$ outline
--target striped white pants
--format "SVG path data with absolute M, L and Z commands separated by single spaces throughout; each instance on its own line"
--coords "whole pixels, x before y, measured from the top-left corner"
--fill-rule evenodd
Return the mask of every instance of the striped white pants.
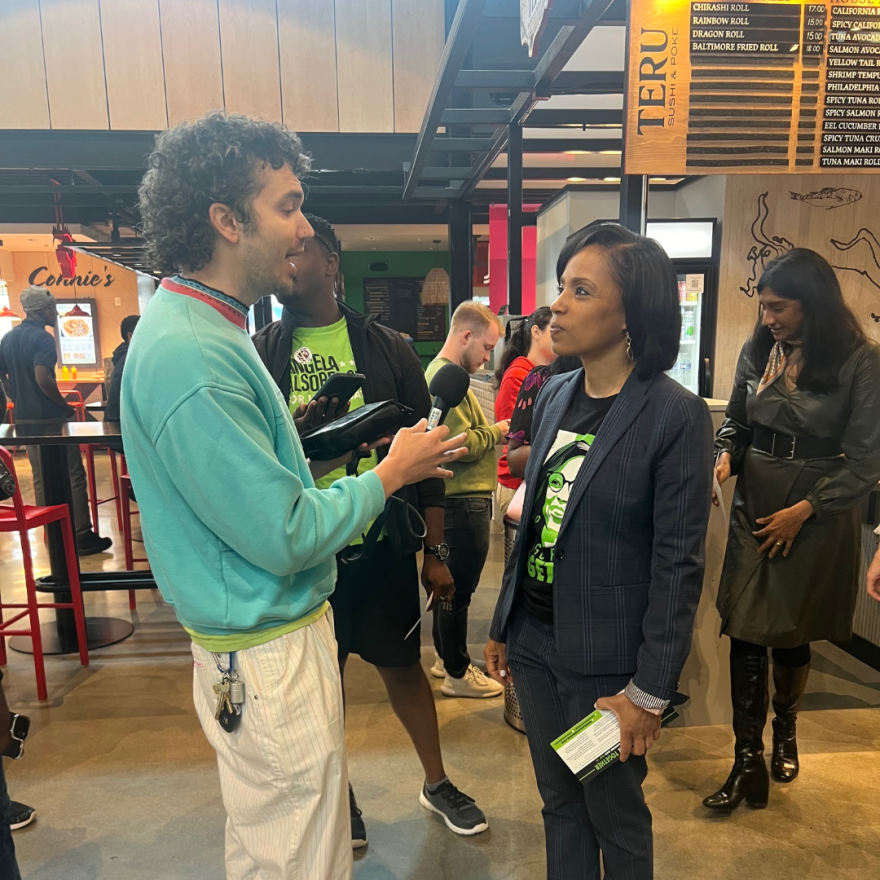
M 236 653 L 234 662 L 247 690 L 241 722 L 235 733 L 226 734 L 215 719 L 216 698 L 212 688 L 221 678 L 216 659 L 228 669 L 228 654 L 215 655 L 193 643 L 194 671 L 194 701 L 203 730 L 217 754 L 222 796 L 227 815 L 225 856 L 228 880 L 349 880 L 353 874 L 341 687 L 332 617 L 329 611 L 315 623 L 260 646 Z

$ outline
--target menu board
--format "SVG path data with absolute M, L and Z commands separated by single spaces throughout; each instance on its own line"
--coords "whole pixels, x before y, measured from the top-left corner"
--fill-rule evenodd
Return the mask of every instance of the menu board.
M 57 300 L 58 320 L 56 339 L 61 365 L 80 367 L 99 365 L 96 319 L 96 303 L 95 299 L 62 300 Z
M 413 278 L 364 278 L 364 300 L 366 313 L 378 315 L 380 322 L 393 329 L 407 333 L 417 342 L 442 341 L 446 338 L 445 305 L 421 305 L 421 289 L 425 279 Z
M 825 170 L 862 172 L 880 169 L 880 0 L 850 0 L 844 3 L 764 2 L 686 2 L 682 0 L 631 0 L 624 168 L 627 174 L 665 175 L 751 173 L 820 173 Z

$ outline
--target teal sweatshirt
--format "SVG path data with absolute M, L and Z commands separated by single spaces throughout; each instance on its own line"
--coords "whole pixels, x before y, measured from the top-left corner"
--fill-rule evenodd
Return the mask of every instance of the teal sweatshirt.
M 326 490 L 316 490 L 290 412 L 246 332 L 209 302 L 202 287 L 202 301 L 167 288 L 180 289 L 179 279 L 166 279 L 150 302 L 133 337 L 122 380 L 121 417 L 126 457 L 140 511 L 145 544 L 158 586 L 184 626 L 203 634 L 232 636 L 289 624 L 320 609 L 335 586 L 335 554 L 347 546 L 383 510 L 385 499 L 382 483 L 372 470 L 357 478 L 345 477 Z

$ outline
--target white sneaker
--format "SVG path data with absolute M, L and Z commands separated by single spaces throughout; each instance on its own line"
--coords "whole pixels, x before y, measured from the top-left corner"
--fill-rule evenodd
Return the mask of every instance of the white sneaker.
M 468 668 L 464 676 L 460 679 L 453 678 L 447 674 L 440 690 L 445 695 L 451 697 L 482 698 L 489 698 L 498 696 L 505 690 L 502 686 L 482 673 L 478 668 L 471 664 Z
M 444 662 L 437 652 L 435 650 L 435 661 L 430 670 L 432 676 L 439 679 L 442 679 L 446 677 Z

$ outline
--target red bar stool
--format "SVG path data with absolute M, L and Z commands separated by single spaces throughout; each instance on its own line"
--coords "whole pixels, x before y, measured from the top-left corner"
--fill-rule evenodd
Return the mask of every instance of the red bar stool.
M 120 492 L 122 503 L 123 534 L 125 558 L 125 570 L 133 571 L 135 562 L 149 562 L 149 558 L 135 558 L 133 553 L 132 520 L 132 515 L 139 515 L 139 511 L 131 511 L 131 495 L 132 485 L 130 476 L 128 472 L 124 456 L 120 455 L 121 464 L 120 485 Z M 130 610 L 136 610 L 136 594 L 135 590 L 129 590 Z
M 99 535 L 98 506 L 115 500 L 118 526 L 120 533 L 123 529 L 121 500 L 119 488 L 119 480 L 116 456 L 109 447 L 97 447 L 88 444 L 80 446 L 81 453 L 85 455 L 90 510 L 93 524 L 93 531 Z M 110 456 L 111 476 L 114 494 L 106 499 L 99 499 L 97 495 L 96 476 L 94 453 L 96 448 L 106 448 Z M 85 407 L 82 394 L 79 390 L 65 392 L 65 397 L 76 410 L 77 421 L 85 422 Z
M 0 601 L 0 665 L 7 665 L 5 637 L 15 635 L 29 636 L 32 641 L 38 700 L 47 700 L 47 690 L 39 616 L 40 608 L 72 609 L 74 613 L 80 659 L 83 666 L 89 665 L 85 619 L 77 561 L 77 552 L 67 504 L 44 507 L 24 505 L 16 477 L 16 491 L 11 504 L 0 505 L 0 532 L 19 532 L 25 574 L 27 603 L 7 603 Z M 38 603 L 28 531 L 58 521 L 62 530 L 72 602 L 67 603 Z M 15 477 L 14 459 L 5 448 L 0 447 L 0 458 Z M 9 629 L 24 617 L 29 619 L 29 629 Z M 3 618 L 3 609 L 23 609 L 8 619 Z

